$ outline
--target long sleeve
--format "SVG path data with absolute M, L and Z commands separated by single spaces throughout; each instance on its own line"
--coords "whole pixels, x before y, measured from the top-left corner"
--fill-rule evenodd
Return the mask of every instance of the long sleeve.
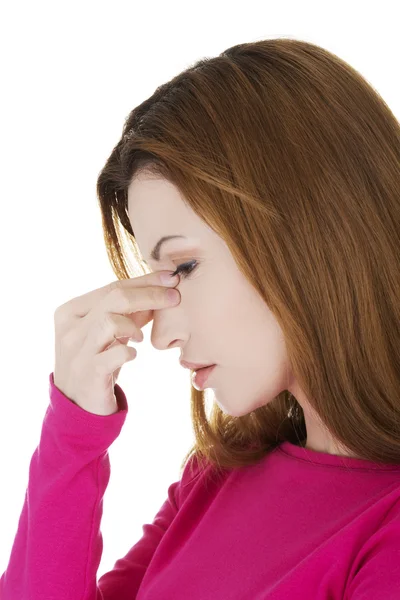
M 39 444 L 32 456 L 26 495 L 8 566 L 0 581 L 0 600 L 188 600 L 227 600 L 265 598 L 272 600 L 392 600 L 400 598 L 400 466 L 313 451 L 286 441 L 271 450 L 257 463 L 219 473 L 205 461 L 189 460 L 180 479 L 169 486 L 167 497 L 152 522 L 143 526 L 143 535 L 110 570 L 97 579 L 103 544 L 100 528 L 104 495 L 110 478 L 109 447 L 118 436 L 126 418 L 128 407 L 123 390 L 114 386 L 120 411 L 108 416 L 93 415 L 74 404 L 56 388 L 50 375 L 50 404 L 45 415 Z
M 103 497 L 110 478 L 110 465 L 108 448 L 118 436 L 127 416 L 128 407 L 124 391 L 116 384 L 115 389 L 119 411 L 111 415 L 103 416 L 90 413 L 73 403 L 56 387 L 51 372 L 50 377 L 50 403 L 44 418 L 39 443 L 30 461 L 28 485 L 8 565 L 0 580 L 0 600 L 110 600 L 116 597 L 108 583 L 111 577 L 105 578 L 105 594 L 96 584 L 96 574 L 101 559 L 103 543 L 100 527 L 103 508 Z
M 125 556 L 117 561 L 112 570 L 102 575 L 98 581 L 99 595 L 93 598 L 108 600 L 134 600 L 137 596 L 138 591 L 149 564 L 164 535 L 177 514 L 180 482 L 173 482 L 168 489 L 168 496 L 151 524 L 143 524 L 143 536 L 129 551 Z

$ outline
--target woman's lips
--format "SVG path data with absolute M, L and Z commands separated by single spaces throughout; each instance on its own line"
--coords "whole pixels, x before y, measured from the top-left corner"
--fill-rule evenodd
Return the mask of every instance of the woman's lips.
M 199 390 L 203 390 L 208 379 L 210 375 L 216 366 L 215 364 L 207 367 L 202 368 L 192 372 L 192 384 Z

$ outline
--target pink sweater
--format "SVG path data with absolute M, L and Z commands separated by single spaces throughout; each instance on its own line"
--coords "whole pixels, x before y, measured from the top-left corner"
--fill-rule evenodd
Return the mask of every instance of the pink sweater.
M 104 496 L 110 477 L 109 447 L 117 438 L 127 417 L 128 405 L 123 390 L 116 384 L 115 389 L 120 410 L 113 415 L 101 416 L 87 412 L 73 403 L 55 387 L 52 372 L 49 378 L 50 403 L 44 418 L 39 445 L 31 458 L 27 491 L 8 565 L 0 580 L 0 599 L 5 600 L 394 600 L 400 599 L 400 467 L 316 452 L 285 442 L 281 444 L 256 465 L 236 470 L 227 470 L 217 479 L 209 464 L 203 476 L 189 461 L 180 480 L 169 485 L 167 497 L 151 524 L 143 524 L 143 534 L 125 556 L 116 561 L 114 568 L 96 580 L 103 544 L 100 530 Z

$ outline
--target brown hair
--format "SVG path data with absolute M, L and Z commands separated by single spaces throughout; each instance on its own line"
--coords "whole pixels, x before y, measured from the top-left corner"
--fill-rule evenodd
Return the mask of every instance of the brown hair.
M 136 244 L 127 211 L 127 189 L 138 171 L 163 177 L 178 187 L 190 207 L 225 240 L 242 273 L 259 293 L 276 318 L 284 334 L 292 370 L 311 407 L 329 433 L 358 457 L 377 462 L 400 464 L 400 280 L 399 259 L 400 237 L 400 129 L 398 121 L 377 91 L 353 67 L 321 47 L 295 39 L 279 38 L 235 45 L 216 57 L 200 60 L 161 86 L 127 116 L 121 137 L 99 175 L 97 189 L 108 256 L 118 280 L 139 274 L 129 270 L 129 255 L 133 254 L 142 274 L 147 273 Z M 211 463 L 219 471 L 256 463 L 284 440 L 296 443 L 307 438 L 303 409 L 291 393 L 283 391 L 267 404 L 239 418 L 225 414 L 215 402 L 208 418 L 205 409 L 205 393 L 191 388 L 191 413 L 196 443 L 185 456 L 181 469 L 191 457 Z

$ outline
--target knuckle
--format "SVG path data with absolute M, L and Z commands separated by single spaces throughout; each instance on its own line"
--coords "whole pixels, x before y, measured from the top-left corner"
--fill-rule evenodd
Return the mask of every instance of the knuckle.
M 115 290 L 119 290 L 122 289 L 121 286 L 120 280 L 116 280 L 116 281 L 111 282 L 108 286 L 109 291 L 111 292 Z
M 113 300 L 114 299 L 118 299 L 120 298 L 123 291 L 121 287 L 113 286 L 110 290 L 108 294 L 108 296 L 111 296 Z
M 160 295 L 163 291 L 158 288 L 154 287 L 149 287 L 147 290 L 147 295 L 149 299 L 152 304 L 158 304 L 160 300 Z
M 113 333 L 115 326 L 115 324 L 114 319 L 112 314 L 108 312 L 105 312 L 103 316 L 101 323 L 102 330 L 107 334 Z
M 65 305 L 60 305 L 62 306 L 57 307 L 54 312 L 54 322 L 57 323 L 62 323 L 65 318 L 65 313 L 66 313 L 65 309 Z
M 74 330 L 70 330 L 64 333 L 62 340 L 63 346 L 67 349 L 69 349 L 74 348 L 77 343 L 77 336 L 75 331 Z

